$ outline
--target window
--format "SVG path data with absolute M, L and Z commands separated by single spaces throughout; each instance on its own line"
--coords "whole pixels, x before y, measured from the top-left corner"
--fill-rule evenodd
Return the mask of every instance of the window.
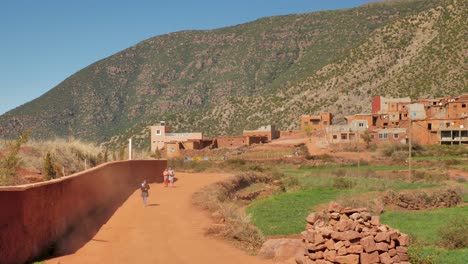
M 364 123 L 358 123 L 359 128 L 360 127 L 364 127 Z
M 337 135 L 333 135 L 333 139 L 337 139 Z
M 466 104 L 462 104 L 461 106 L 462 108 L 466 108 Z
M 341 139 L 344 140 L 348 139 L 347 138 L 347 134 L 343 133 L 341 135 Z
M 398 133 L 394 133 L 396 134 L 393 134 L 394 139 L 398 139 L 399 138 L 399 134 Z
M 387 139 L 388 138 L 388 134 L 386 133 L 379 133 L 378 136 L 380 139 Z
M 427 129 L 430 130 L 432 130 L 432 123 L 428 123 Z
M 383 123 L 383 126 L 388 126 L 388 123 Z
M 156 135 L 161 135 L 161 130 L 156 130 Z
M 318 120 L 314 120 L 311 122 L 315 125 L 317 125 L 321 122 Z
M 404 114 L 404 117 L 407 117 L 407 114 Z

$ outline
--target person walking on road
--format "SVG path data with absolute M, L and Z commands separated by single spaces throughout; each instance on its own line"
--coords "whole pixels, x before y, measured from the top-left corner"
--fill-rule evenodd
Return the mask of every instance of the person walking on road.
M 163 178 L 164 180 L 163 184 L 164 182 L 164 187 L 167 187 L 168 186 L 169 178 L 169 173 L 167 167 L 163 172 Z
M 170 167 L 168 171 L 169 179 L 169 185 L 170 187 L 174 187 L 174 183 L 175 173 L 173 169 L 171 168 Z
M 141 184 L 140 188 L 141 190 L 141 194 L 143 201 L 144 206 L 146 207 L 147 205 L 147 199 L 149 196 L 149 191 L 150 187 L 148 183 L 147 183 L 145 179 Z

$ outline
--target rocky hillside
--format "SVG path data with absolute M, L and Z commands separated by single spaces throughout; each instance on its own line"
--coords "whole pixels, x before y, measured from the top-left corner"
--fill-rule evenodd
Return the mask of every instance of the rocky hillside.
M 140 144 L 148 134 L 146 126 L 165 119 L 176 131 L 201 131 L 208 136 L 232 134 L 272 123 L 283 129 L 298 128 L 300 114 L 312 114 L 322 110 L 334 111 L 338 116 L 370 111 L 370 99 L 376 95 L 392 96 L 433 97 L 468 92 L 467 77 L 467 2 L 460 0 L 408 0 L 368 4 L 357 8 L 264 18 L 245 24 L 208 31 L 185 31 L 154 37 L 82 69 L 42 96 L 5 114 L 0 116 L 1 136 L 13 136 L 18 129 L 31 128 L 34 137 L 40 138 L 73 136 L 98 142 L 118 142 L 132 135 L 140 134 Z

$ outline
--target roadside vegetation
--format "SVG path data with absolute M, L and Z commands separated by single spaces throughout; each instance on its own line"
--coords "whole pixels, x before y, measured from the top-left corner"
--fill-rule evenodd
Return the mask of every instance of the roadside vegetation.
M 8 141 L 4 140 L 0 144 L 0 186 L 15 185 L 44 181 L 62 177 L 91 168 L 103 163 L 113 161 L 124 160 L 128 160 L 128 150 L 125 145 L 118 148 L 110 149 L 91 143 L 75 139 L 57 139 L 45 141 L 38 141 L 29 139 L 29 132 L 24 132 L 19 135 L 17 139 Z M 149 151 L 134 151 L 133 156 L 136 159 L 151 159 Z

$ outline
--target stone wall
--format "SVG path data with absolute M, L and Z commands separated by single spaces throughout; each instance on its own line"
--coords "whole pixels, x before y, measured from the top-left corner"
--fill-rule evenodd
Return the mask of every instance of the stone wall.
M 392 191 L 388 191 L 383 194 L 381 198 L 385 204 L 390 205 L 395 205 L 402 208 L 412 210 L 419 210 L 441 208 L 453 207 L 462 202 L 463 195 L 463 191 L 455 187 L 445 187 L 443 188 L 426 190 L 406 191 L 398 192 Z
M 380 224 L 380 218 L 377 216 L 372 216 L 366 208 L 343 208 L 338 204 L 333 202 L 329 205 L 328 209 L 318 213 L 312 213 L 305 219 L 308 223 L 305 231 L 301 233 L 303 237 L 304 250 L 295 257 L 298 264 L 326 264 L 331 263 L 356 264 L 360 263 L 364 264 L 373 263 L 408 263 L 407 247 L 409 243 L 409 236 L 401 233 L 397 230 L 385 225 Z
M 32 260 L 51 248 L 55 243 L 75 226 L 91 215 L 96 210 L 104 211 L 110 208 L 116 208 L 116 203 L 121 203 L 138 187 L 143 178 L 150 182 L 162 182 L 162 172 L 167 165 L 167 160 L 144 160 L 140 161 L 128 161 L 108 163 L 80 173 L 46 182 L 12 187 L 0 187 L 0 263 L 24 263 Z

